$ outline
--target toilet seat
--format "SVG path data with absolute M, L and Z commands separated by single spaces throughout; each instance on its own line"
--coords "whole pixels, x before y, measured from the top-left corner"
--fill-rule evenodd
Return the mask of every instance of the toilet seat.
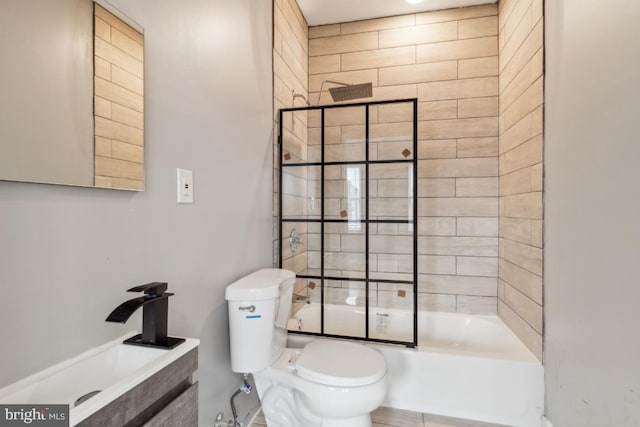
M 371 384 L 383 378 L 387 370 L 385 359 L 380 353 L 364 345 L 341 341 L 327 340 L 314 340 L 305 346 L 295 363 L 295 368 L 298 375 L 303 378 L 316 383 L 333 386 L 349 386 L 353 387 Z

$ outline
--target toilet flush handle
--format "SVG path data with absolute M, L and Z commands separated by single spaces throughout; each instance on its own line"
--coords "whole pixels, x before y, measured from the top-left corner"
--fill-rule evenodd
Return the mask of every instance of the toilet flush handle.
M 237 308 L 241 311 L 248 311 L 252 313 L 256 310 L 255 306 L 253 305 L 250 306 L 242 307 Z

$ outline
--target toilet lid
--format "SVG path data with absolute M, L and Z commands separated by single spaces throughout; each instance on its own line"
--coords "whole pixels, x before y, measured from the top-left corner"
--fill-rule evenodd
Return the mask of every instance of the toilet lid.
M 375 350 L 360 344 L 341 341 L 325 340 L 314 340 L 305 346 L 296 362 L 296 371 L 301 377 L 320 384 L 340 386 L 360 386 L 374 383 L 383 377 L 387 370 L 386 362 L 382 355 Z

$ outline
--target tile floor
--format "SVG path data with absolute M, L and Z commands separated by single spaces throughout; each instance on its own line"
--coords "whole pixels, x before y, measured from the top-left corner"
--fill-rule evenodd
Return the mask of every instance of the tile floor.
M 459 419 L 397 409 L 381 407 L 372 413 L 373 427 L 506 427 L 501 425 L 487 423 L 476 421 Z M 267 426 L 261 412 L 249 427 L 256 427 Z

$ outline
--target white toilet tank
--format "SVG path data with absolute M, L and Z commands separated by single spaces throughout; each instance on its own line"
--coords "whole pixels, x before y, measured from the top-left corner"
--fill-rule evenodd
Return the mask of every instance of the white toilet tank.
M 228 302 L 230 337 L 231 367 L 234 372 L 243 373 L 254 373 L 266 368 L 272 364 L 280 355 L 286 346 L 287 322 L 290 312 L 293 289 L 295 282 L 295 273 L 282 269 L 267 268 L 257 271 L 242 278 L 227 287 L 225 297 Z

